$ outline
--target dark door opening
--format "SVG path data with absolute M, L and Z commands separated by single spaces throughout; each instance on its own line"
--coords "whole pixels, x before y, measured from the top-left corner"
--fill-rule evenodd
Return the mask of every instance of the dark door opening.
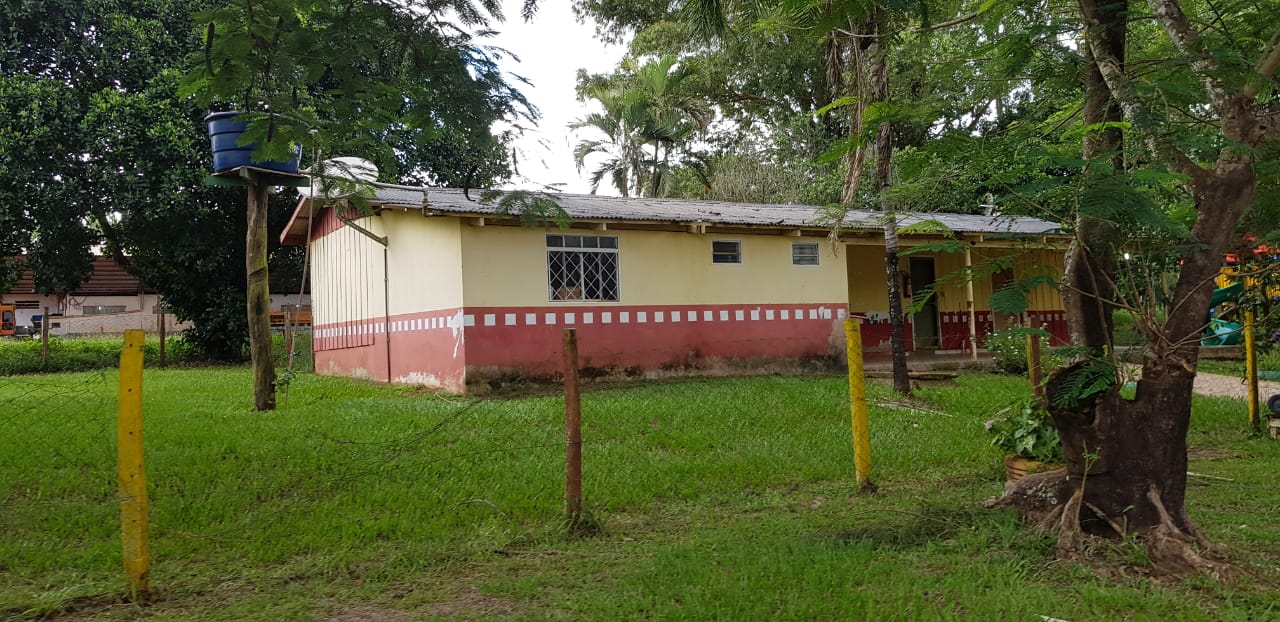
M 930 297 L 917 312 L 912 315 L 914 349 L 937 349 L 940 345 L 940 336 L 936 295 Z M 917 296 L 922 296 L 931 289 L 936 280 L 936 276 L 933 258 L 920 258 L 914 257 L 910 259 L 909 270 L 913 307 Z

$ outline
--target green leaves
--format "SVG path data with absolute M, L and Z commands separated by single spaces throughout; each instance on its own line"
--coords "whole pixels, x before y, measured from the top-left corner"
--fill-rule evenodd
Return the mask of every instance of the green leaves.
M 1029 310 L 1030 306 L 1029 296 L 1032 291 L 1041 286 L 1046 286 L 1057 289 L 1057 280 L 1048 273 L 1034 275 L 1021 279 L 1012 281 L 1003 287 L 995 290 L 992 294 L 990 300 L 991 309 L 995 312 L 1004 315 L 1019 315 Z
M 1058 380 L 1058 388 L 1052 397 L 1055 405 L 1065 409 L 1075 409 L 1083 402 L 1105 391 L 1117 383 L 1117 367 L 1109 361 L 1094 359 L 1078 364 L 1062 372 L 1063 377 Z
M 1032 401 L 1024 401 L 1005 407 L 996 412 L 997 417 L 991 422 L 992 445 L 1006 452 L 1044 462 L 1061 462 L 1063 458 L 1061 440 L 1047 413 Z
M 535 192 L 520 190 L 506 191 L 491 190 L 481 193 L 481 203 L 494 204 L 497 208 L 497 213 L 504 216 L 516 215 L 525 227 L 545 227 L 554 226 L 566 229 L 572 222 L 571 218 L 558 202 L 553 192 L 543 191 Z
M 495 121 L 533 119 L 537 113 L 505 77 L 488 51 L 477 44 L 491 20 L 501 17 L 496 3 L 477 5 L 467 1 L 386 3 L 367 0 L 344 2 L 333 0 L 256 0 L 250 3 L 231 2 L 195 16 L 205 36 L 203 49 L 191 55 L 179 94 L 194 97 L 202 105 L 249 112 L 250 128 L 245 138 L 259 145 L 258 158 L 281 159 L 300 143 L 314 153 L 336 153 L 366 157 L 399 181 L 426 180 L 451 168 L 463 168 L 463 174 L 446 174 L 449 180 L 469 186 L 485 185 L 510 174 L 510 157 L 502 145 L 507 138 L 490 131 Z M 421 19 L 421 14 L 444 12 L 474 31 L 437 19 Z M 453 163 L 443 166 L 432 153 L 439 148 L 453 151 Z

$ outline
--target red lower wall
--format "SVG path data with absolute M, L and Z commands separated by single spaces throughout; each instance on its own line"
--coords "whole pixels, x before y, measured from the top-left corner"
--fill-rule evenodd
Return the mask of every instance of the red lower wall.
M 465 392 L 466 351 L 460 310 L 454 309 L 401 315 L 390 318 L 391 348 L 389 360 L 386 343 L 387 319 L 379 318 L 365 321 L 316 326 L 314 330 L 315 363 L 317 372 L 332 375 L 344 375 L 369 378 L 385 382 L 390 378 L 392 382 L 424 385 L 459 393 Z M 366 345 L 349 346 L 353 343 Z
M 968 312 L 941 312 L 939 317 L 941 328 L 941 349 L 967 349 L 969 340 Z M 1034 327 L 1044 327 L 1051 335 L 1050 344 L 1056 346 L 1064 345 L 1069 343 L 1067 324 L 1064 311 L 1031 311 L 1024 315 L 1023 321 L 1026 325 Z M 992 311 L 976 311 L 976 330 L 980 348 L 986 335 L 994 331 L 993 316 Z
M 554 375 L 562 370 L 562 330 L 568 326 L 577 329 L 582 368 L 656 368 L 696 364 L 709 359 L 790 359 L 843 354 L 845 306 L 832 304 L 632 306 L 466 307 L 390 317 L 391 350 L 389 374 L 385 319 L 379 319 L 314 327 L 316 370 L 321 373 L 425 385 L 460 393 L 464 392 L 468 372 L 512 372 L 531 375 Z M 960 349 L 968 344 L 968 314 L 940 313 L 942 348 Z M 861 322 L 863 347 L 867 352 L 888 351 L 890 335 L 889 321 L 879 317 Z M 1047 326 L 1058 344 L 1065 342 L 1066 326 L 1061 312 L 1029 313 L 1028 322 Z M 979 335 L 992 331 L 991 312 L 978 312 Z
M 793 305 L 689 305 L 466 308 L 467 366 L 472 369 L 488 368 L 507 369 L 536 374 L 558 373 L 562 367 L 562 329 L 571 327 L 577 329 L 580 361 L 583 367 L 631 367 L 654 368 L 692 364 L 708 359 L 797 358 L 833 354 L 842 352 L 844 307 L 834 303 Z

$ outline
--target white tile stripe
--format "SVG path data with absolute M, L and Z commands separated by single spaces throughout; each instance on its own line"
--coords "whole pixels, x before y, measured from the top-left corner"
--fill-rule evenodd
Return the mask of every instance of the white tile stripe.
M 635 324 L 691 322 L 716 322 L 817 320 L 821 321 L 844 320 L 849 314 L 844 307 L 808 306 L 779 308 L 735 308 L 723 307 L 662 311 L 607 311 L 541 312 L 460 314 L 456 313 L 390 321 L 390 332 L 399 333 L 455 329 L 459 318 L 463 327 L 473 327 L 480 323 L 486 327 L 499 327 L 616 324 Z M 316 328 L 318 338 L 329 339 L 376 336 L 388 329 L 387 321 L 381 317 L 364 321 Z M 1063 311 L 1031 311 L 1026 314 L 1035 322 L 1058 322 L 1066 320 Z M 968 323 L 968 311 L 940 312 L 940 321 L 945 324 Z M 974 314 L 977 322 L 992 322 L 993 312 L 981 311 Z M 878 312 L 879 319 L 870 323 L 886 323 L 886 313 Z

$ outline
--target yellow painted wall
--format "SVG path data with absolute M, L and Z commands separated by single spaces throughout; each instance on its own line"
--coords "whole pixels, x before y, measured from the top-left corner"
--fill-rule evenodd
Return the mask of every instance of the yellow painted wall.
M 778 235 L 730 235 L 624 230 L 597 231 L 579 230 L 547 230 L 502 226 L 477 227 L 462 225 L 462 265 L 465 306 L 564 306 L 601 303 L 548 302 L 546 234 L 553 233 L 614 236 L 618 237 L 620 304 L 736 304 L 801 302 L 839 302 L 847 299 L 844 258 L 836 256 L 823 238 L 796 238 Z M 712 240 L 739 240 L 742 244 L 742 264 L 712 264 Z M 820 263 L 817 267 L 792 265 L 792 243 L 819 243 Z
M 1037 275 L 1047 274 L 1053 277 L 1055 281 L 1061 282 L 1065 259 L 1065 250 L 1033 249 L 1018 257 L 1015 272 L 1016 277 L 1020 279 L 1027 278 Z M 1042 284 L 1030 293 L 1030 311 L 1047 311 L 1064 309 L 1060 290 Z
M 391 315 L 443 309 L 454 309 L 462 306 L 463 290 L 461 263 L 462 246 L 459 219 L 443 217 L 425 218 L 417 211 L 389 210 L 381 213 L 379 217 L 390 232 L 389 255 L 391 294 Z
M 850 308 L 856 311 L 888 311 L 888 300 L 884 277 L 884 258 L 882 246 L 850 245 L 849 250 L 849 274 Z M 1013 268 L 1009 278 L 1019 280 L 1039 274 L 1050 274 L 1056 281 L 1061 279 L 1065 251 L 1053 249 L 986 247 L 979 245 L 971 250 L 971 259 L 977 273 L 984 259 L 1012 256 Z M 938 311 L 943 312 L 967 311 L 966 284 L 962 278 L 939 286 L 937 297 Z M 1061 295 L 1056 289 L 1043 285 L 1030 292 L 1030 311 L 1062 310 Z M 964 255 L 960 253 L 938 253 L 934 255 L 936 277 L 941 281 L 945 275 L 964 269 Z M 990 300 L 993 290 L 992 276 L 984 276 L 973 281 L 975 308 L 981 310 L 990 309 Z M 909 268 L 909 256 L 900 259 L 900 270 L 905 275 Z
M 850 310 L 854 312 L 871 312 L 888 313 L 889 307 L 885 271 L 885 256 L 883 246 L 861 245 L 848 245 L 845 250 L 847 265 L 847 289 Z M 906 258 L 901 258 L 899 264 L 900 270 L 905 271 L 907 267 Z
M 454 218 L 424 218 L 419 213 L 400 210 L 387 210 L 377 215 L 360 218 L 354 222 L 377 236 L 389 235 L 387 247 L 389 274 L 390 311 L 391 315 L 460 307 L 462 303 L 461 246 L 458 220 Z M 354 229 L 345 226 L 313 242 L 312 277 L 314 322 L 319 325 L 345 321 L 383 318 L 386 305 L 384 286 L 383 247 Z

